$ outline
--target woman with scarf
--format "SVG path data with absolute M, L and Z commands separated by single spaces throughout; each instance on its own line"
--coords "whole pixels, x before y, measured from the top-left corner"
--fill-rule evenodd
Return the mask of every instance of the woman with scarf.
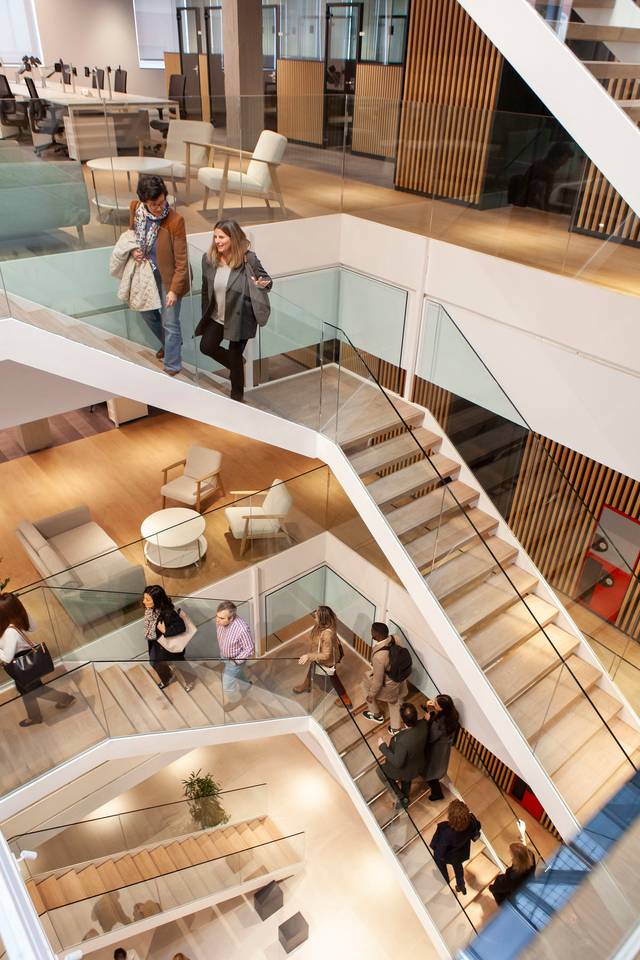
M 152 266 L 160 297 L 161 309 L 141 311 L 141 315 L 161 344 L 155 356 L 163 362 L 165 372 L 173 377 L 181 371 L 181 353 L 182 339 L 180 323 L 181 298 L 188 292 L 190 279 L 185 222 L 182 216 L 168 206 L 166 182 L 160 177 L 153 174 L 139 177 L 137 192 L 139 201 L 132 201 L 130 209 L 130 228 L 134 231 L 138 245 L 132 254 L 136 261 L 148 260 Z

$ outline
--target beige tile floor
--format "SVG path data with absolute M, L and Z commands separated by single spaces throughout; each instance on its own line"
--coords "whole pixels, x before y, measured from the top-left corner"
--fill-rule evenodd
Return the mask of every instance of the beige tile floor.
M 153 801 L 180 797 L 179 781 L 193 769 L 210 770 L 226 789 L 264 781 L 269 783 L 269 815 L 286 832 L 306 831 L 307 863 L 304 872 L 285 883 L 285 907 L 263 924 L 252 909 L 250 898 L 238 898 L 131 940 L 123 937 L 123 945 L 137 950 L 141 960 L 169 960 L 179 949 L 192 960 L 274 960 L 285 956 L 277 938 L 277 925 L 300 909 L 310 924 L 310 939 L 294 953 L 301 960 L 326 960 L 330 956 L 391 960 L 401 955 L 429 960 L 437 954 L 400 889 L 392 869 L 387 864 L 345 793 L 296 737 L 288 736 L 272 740 L 203 748 L 187 755 L 99 811 L 103 814 L 135 808 Z M 89 955 L 95 960 L 112 960 L 113 947 Z

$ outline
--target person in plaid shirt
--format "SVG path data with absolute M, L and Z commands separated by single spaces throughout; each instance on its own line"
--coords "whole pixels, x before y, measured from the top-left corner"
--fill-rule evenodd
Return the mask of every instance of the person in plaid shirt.
M 255 656 L 255 646 L 248 624 L 237 615 L 237 606 L 231 601 L 225 600 L 218 605 L 215 617 L 217 637 L 221 657 L 225 659 L 223 677 L 223 690 L 227 693 L 240 696 L 242 691 L 246 691 L 248 681 L 245 675 L 245 661 Z

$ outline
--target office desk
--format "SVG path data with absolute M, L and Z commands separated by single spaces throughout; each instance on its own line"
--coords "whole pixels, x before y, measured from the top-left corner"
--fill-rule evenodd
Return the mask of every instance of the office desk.
M 66 108 L 70 116 L 84 112 L 104 109 L 108 112 L 126 111 L 134 109 L 166 109 L 177 116 L 178 104 L 171 100 L 126 93 L 115 93 L 109 98 L 106 89 L 99 97 L 99 91 L 90 88 L 76 87 L 75 93 L 68 89 L 63 90 L 61 84 L 49 82 L 46 87 L 36 83 L 37 91 L 41 99 Z M 9 87 L 17 98 L 29 100 L 29 93 L 26 84 L 12 82 Z
M 64 121 L 69 157 L 82 161 L 102 157 L 116 151 L 117 131 L 114 124 L 113 116 L 142 111 L 166 109 L 171 116 L 178 116 L 178 105 L 175 101 L 133 94 L 113 93 L 111 97 L 98 95 L 98 91 L 77 86 L 75 93 L 68 89 L 63 90 L 61 84 L 49 82 L 45 88 L 37 84 L 37 91 L 41 99 L 63 109 L 66 114 Z M 22 83 L 10 83 L 11 90 L 18 99 L 26 102 L 30 99 L 26 85 Z M 148 129 L 135 137 L 135 144 L 140 139 L 148 139 Z

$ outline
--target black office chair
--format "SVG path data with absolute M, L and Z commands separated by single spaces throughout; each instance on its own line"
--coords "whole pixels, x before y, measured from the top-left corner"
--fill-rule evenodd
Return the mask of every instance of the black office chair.
M 178 104 L 178 111 L 180 119 L 184 119 L 186 115 L 186 85 L 187 79 L 185 75 L 171 75 L 170 78 L 168 99 L 174 101 Z M 170 120 L 163 119 L 163 109 L 159 107 L 159 118 L 151 121 L 150 124 L 151 128 L 159 131 L 166 140 Z
M 17 102 L 15 97 L 12 92 L 6 76 L 0 73 L 0 124 L 7 127 L 15 129 L 15 134 L 11 133 L 6 134 L 2 139 L 8 139 L 19 138 L 28 124 L 28 119 L 26 110 L 23 104 Z
M 127 71 L 119 67 L 115 70 L 114 85 L 114 91 L 118 93 L 127 93 Z
M 100 90 L 104 90 L 105 73 L 104 69 L 96 69 L 93 74 L 92 83 L 92 88 L 94 89 L 99 88 Z
M 49 148 L 53 147 L 58 151 L 66 150 L 66 146 L 55 139 L 57 134 L 61 134 L 64 130 L 64 123 L 63 119 L 64 107 L 57 107 L 47 101 L 40 98 L 32 77 L 25 77 L 25 82 L 29 91 L 30 101 L 28 108 L 29 121 L 34 143 L 34 152 L 38 155 Z M 49 136 L 50 140 L 37 144 L 36 137 L 44 137 Z

